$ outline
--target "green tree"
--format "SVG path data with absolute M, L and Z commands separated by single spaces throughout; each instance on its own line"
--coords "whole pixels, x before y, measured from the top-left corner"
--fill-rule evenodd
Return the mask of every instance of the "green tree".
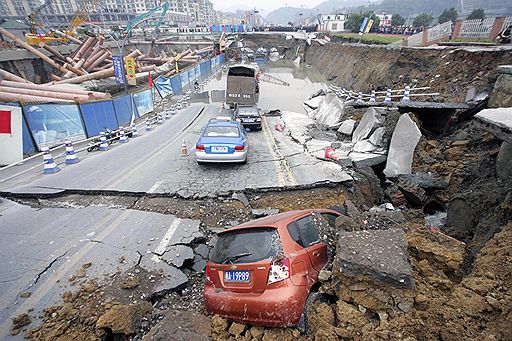
M 372 12 L 367 11 L 369 12 L 350 13 L 348 17 L 346 22 L 345 23 L 345 29 L 349 29 L 353 32 L 359 32 L 359 29 L 364 20 L 365 17 L 367 17 L 374 20 L 371 31 L 375 31 L 378 27 L 380 22 L 380 19 Z
M 433 19 L 433 18 L 431 15 L 424 13 L 419 15 L 414 19 L 413 24 L 414 27 L 427 27 L 432 23 Z
M 470 20 L 473 19 L 481 19 L 479 20 L 485 19 L 485 13 L 484 9 L 480 8 L 476 9 L 474 9 L 468 16 L 466 19 Z
M 458 14 L 455 8 L 451 7 L 453 8 L 447 9 L 445 9 L 439 17 L 439 22 L 440 24 L 450 21 L 452 21 L 454 24 L 457 19 Z
M 392 17 L 392 26 L 401 26 L 405 24 L 405 18 L 403 17 L 399 14 L 393 14 Z

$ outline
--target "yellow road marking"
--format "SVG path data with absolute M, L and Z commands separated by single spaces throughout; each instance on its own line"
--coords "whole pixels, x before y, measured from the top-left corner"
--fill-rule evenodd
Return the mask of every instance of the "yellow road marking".
M 287 178 L 290 186 L 294 186 L 297 184 L 296 179 L 287 161 L 286 157 L 282 156 L 275 142 L 275 140 L 271 132 L 268 122 L 264 116 L 262 119 L 262 129 L 266 137 L 267 144 L 270 151 L 273 157 L 279 161 L 274 161 L 284 168 L 286 172 L 287 177 L 283 174 L 280 168 L 276 166 L 277 174 L 278 172 L 278 177 L 283 178 L 283 184 L 284 185 L 279 185 L 282 187 L 286 185 L 286 181 L 284 179 Z

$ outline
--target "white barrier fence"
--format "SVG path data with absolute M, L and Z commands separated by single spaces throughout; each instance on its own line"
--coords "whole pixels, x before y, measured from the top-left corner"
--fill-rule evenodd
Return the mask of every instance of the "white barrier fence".
M 487 18 L 485 19 L 463 20 L 459 36 L 463 38 L 489 38 L 496 18 Z
M 505 20 L 501 30 L 503 31 L 505 29 L 509 26 L 512 25 L 512 16 L 507 16 Z
M 453 28 L 453 24 L 451 20 L 447 22 L 443 23 L 428 29 L 427 41 L 430 42 L 438 40 L 444 38 L 450 37 L 452 33 Z

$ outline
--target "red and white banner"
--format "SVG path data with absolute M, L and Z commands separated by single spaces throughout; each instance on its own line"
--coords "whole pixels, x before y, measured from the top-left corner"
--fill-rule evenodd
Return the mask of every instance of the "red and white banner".
M 0 165 L 8 165 L 22 161 L 23 157 L 22 128 L 22 115 L 21 108 L 16 106 L 0 105 Z
M 0 134 L 12 134 L 11 119 L 11 111 L 9 110 L 0 110 Z

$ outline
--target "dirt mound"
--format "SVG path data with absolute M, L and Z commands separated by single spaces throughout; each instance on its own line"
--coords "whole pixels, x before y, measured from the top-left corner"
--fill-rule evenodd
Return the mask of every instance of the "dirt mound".
M 445 179 L 448 184 L 447 188 L 428 192 L 431 197 L 440 201 L 448 207 L 447 214 L 448 223 L 444 230 L 447 234 L 468 244 L 471 258 L 475 256 L 480 248 L 505 224 L 512 218 L 511 194 L 512 182 L 498 178 L 496 171 L 496 159 L 501 142 L 490 134 L 482 130 L 474 120 L 467 122 L 462 122 L 451 128 L 454 132 L 442 137 L 423 136 L 418 144 L 414 157 L 413 172 L 431 172 Z
M 375 330 L 367 336 L 371 339 L 403 338 L 410 337 L 421 340 L 437 339 L 452 340 L 468 340 L 472 339 L 491 340 L 508 340 L 512 338 L 512 302 L 509 290 L 512 280 L 512 265 L 510 255 L 510 247 L 512 240 L 512 224 L 509 223 L 486 244 L 477 258 L 472 272 L 458 284 L 452 282 L 453 288 L 447 288 L 431 282 L 426 274 L 435 270 L 417 262 L 417 267 L 422 269 L 418 274 L 418 294 L 415 299 L 415 309 L 410 315 L 402 315 L 390 320 L 386 330 Z

